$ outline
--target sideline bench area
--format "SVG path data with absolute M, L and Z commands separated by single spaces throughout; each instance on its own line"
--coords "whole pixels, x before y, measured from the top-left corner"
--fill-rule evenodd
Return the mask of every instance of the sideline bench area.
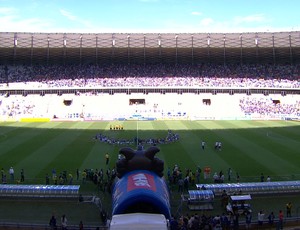
M 216 196 L 218 196 L 222 194 L 223 190 L 224 190 L 229 194 L 239 194 L 241 191 L 244 195 L 245 193 L 254 194 L 262 194 L 287 193 L 291 193 L 300 192 L 300 181 L 279 181 L 277 182 L 257 182 L 235 183 L 231 183 L 209 184 L 196 184 L 197 189 L 203 189 L 212 190 Z
M 188 195 L 182 195 L 181 197 L 183 202 L 186 202 L 189 209 L 190 210 L 211 210 L 213 209 L 214 199 L 214 195 L 213 191 L 209 190 L 189 190 L 188 193 Z
M 35 198 L 33 197 L 40 198 L 78 198 L 80 185 L 27 185 L 5 184 L 0 184 L 0 197 L 26 197 Z

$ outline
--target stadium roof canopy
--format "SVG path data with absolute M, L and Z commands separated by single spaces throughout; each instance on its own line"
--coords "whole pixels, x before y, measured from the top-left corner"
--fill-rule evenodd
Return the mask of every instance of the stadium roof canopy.
M 148 33 L 144 34 L 140 33 L 88 33 L 22 33 L 0 32 L 0 64 L 9 64 L 14 63 L 31 64 L 35 63 L 42 64 L 57 63 L 88 64 L 92 63 L 96 64 L 105 63 L 138 63 L 142 64 L 151 63 L 202 63 L 206 62 L 223 63 L 251 63 L 294 64 L 299 63 L 300 51 L 300 31 L 291 31 L 293 32 L 237 33 L 196 33 L 192 34 L 186 33 L 165 33 L 161 34 L 153 33 Z

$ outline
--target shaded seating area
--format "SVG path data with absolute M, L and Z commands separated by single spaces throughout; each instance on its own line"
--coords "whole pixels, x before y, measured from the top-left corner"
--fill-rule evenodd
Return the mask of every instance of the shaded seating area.
M 241 193 L 245 194 L 259 194 L 286 193 L 290 193 L 299 192 L 300 190 L 300 181 L 278 181 L 276 182 L 255 182 L 237 183 L 233 183 L 211 184 L 196 184 L 197 189 L 201 190 L 205 189 L 210 190 L 212 190 L 216 196 L 218 196 L 222 194 L 224 190 L 229 194 L 237 194 Z
M 0 187 L 0 197 L 26 197 L 35 198 L 33 197 L 40 198 L 78 198 L 80 185 L 26 185 L 6 184 L 1 184 Z

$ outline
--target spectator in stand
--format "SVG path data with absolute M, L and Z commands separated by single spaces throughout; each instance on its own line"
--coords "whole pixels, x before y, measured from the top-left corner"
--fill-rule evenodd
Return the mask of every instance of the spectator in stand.
M 50 219 L 49 224 L 50 228 L 54 230 L 57 229 L 57 223 L 56 219 L 54 215 L 52 215 Z
M 286 217 L 291 217 L 292 203 L 290 202 L 286 204 Z
M 67 230 L 67 228 L 68 224 L 67 219 L 64 213 L 61 218 L 61 224 L 62 230 Z
M 283 229 L 283 223 L 284 215 L 282 210 L 279 211 L 278 220 L 279 220 L 278 223 L 278 229 Z
M 106 165 L 110 164 L 109 163 L 109 154 L 107 152 L 105 155 Z
M 14 170 L 12 166 L 9 170 L 10 178 L 11 182 L 14 182 Z
M 271 212 L 268 217 L 268 222 L 271 228 L 273 226 L 274 222 L 275 216 L 273 212 Z
M 170 230 L 178 230 L 178 225 L 179 225 L 177 220 L 174 216 L 173 214 L 170 221 Z
M 47 172 L 45 179 L 46 181 L 46 185 L 49 185 L 50 183 L 50 178 Z
M 263 225 L 264 219 L 264 215 L 266 215 L 262 212 L 264 211 L 260 211 L 258 214 L 257 218 L 258 222 L 258 225 L 261 226 Z
M 80 221 L 79 226 L 79 230 L 83 230 L 84 229 L 83 225 L 83 221 Z
M 246 223 L 246 229 L 251 229 L 252 216 L 252 212 L 251 211 L 247 211 L 246 216 L 245 215 L 246 221 L 245 220 Z
M 25 180 L 24 169 L 21 169 L 21 177 L 20 182 L 24 182 Z
M 178 181 L 178 193 L 181 193 L 182 194 L 184 190 L 184 182 L 183 178 L 179 178 Z
M 265 178 L 263 173 L 261 173 L 260 180 L 262 182 L 264 182 L 264 178 Z

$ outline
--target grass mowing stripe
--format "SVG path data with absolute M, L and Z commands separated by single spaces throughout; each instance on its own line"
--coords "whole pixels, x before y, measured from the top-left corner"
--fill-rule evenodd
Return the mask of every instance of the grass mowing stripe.
M 273 168 L 273 161 L 267 158 L 271 156 L 291 160 L 293 155 L 285 157 L 282 150 L 285 141 L 267 140 L 264 134 L 265 130 L 276 129 L 276 139 L 286 138 L 287 145 L 293 145 L 289 148 L 297 158 L 297 152 L 293 151 L 298 149 L 299 125 L 292 126 L 293 123 L 287 122 L 259 121 L 261 122 L 237 121 L 156 121 L 144 123 L 140 120 L 140 131 L 141 137 L 166 136 L 168 128 L 180 135 L 180 141 L 175 143 L 160 145 L 161 151 L 157 156 L 165 161 L 165 165 L 172 168 L 176 162 L 184 171 L 186 167 L 194 170 L 198 163 L 211 166 L 214 171 L 224 170 L 225 175 L 228 165 L 240 173 L 242 182 L 259 180 L 259 172 L 270 173 L 272 180 Z M 121 146 L 95 142 L 91 140 L 94 135 L 99 132 L 118 138 L 133 138 L 136 134 L 136 122 L 124 122 L 124 132 L 109 132 L 108 125 L 122 122 L 111 121 L 113 122 L 52 122 L 45 124 L 26 123 L 26 128 L 19 129 L 28 130 L 35 129 L 36 135 L 29 133 L 30 138 L 39 137 L 46 140 L 48 133 L 51 137 L 55 132 L 55 137 L 50 139 L 41 146 L 39 141 L 37 148 L 29 147 L 34 152 L 27 152 L 26 145 L 19 149 L 28 153 L 28 158 L 20 158 L 20 162 L 15 165 L 19 168 L 25 164 L 25 181 L 31 170 L 36 171 L 31 175 L 44 178 L 44 172 L 50 172 L 52 168 L 58 166 L 64 158 L 63 169 L 69 168 L 73 170 L 77 166 L 81 168 L 105 167 L 104 156 L 106 150 L 110 151 L 111 157 L 110 168 L 114 165 L 118 150 Z M 80 187 L 89 193 L 87 194 L 98 194 L 106 202 L 105 206 L 110 206 L 110 195 L 98 192 L 92 182 Z M 70 216 L 70 223 L 77 223 L 79 218 L 84 218 L 84 223 L 89 223 L 81 214 L 73 214 L 72 206 L 68 209 L 58 209 L 59 215 L 63 212 Z M 24 127 L 24 124 L 18 123 L 10 127 L 10 132 L 11 143 L 18 143 L 17 139 L 26 138 L 26 135 L 13 131 L 11 127 L 18 126 Z M 277 164 L 278 170 L 277 174 L 291 174 L 293 170 L 285 166 L 286 162 L 282 161 L 285 172 Z M 223 141 L 223 148 L 221 152 L 214 151 L 213 145 L 216 140 Z M 205 153 L 201 152 L 200 140 L 204 137 L 208 144 Z M 1 218 L 7 218 L 7 208 L 2 205 Z M 51 210 L 45 209 L 39 212 L 48 213 L 42 217 L 47 221 Z M 281 202 L 275 207 L 278 211 L 278 206 L 285 205 L 285 200 L 291 197 L 287 197 L 275 203 Z M 261 205 L 253 205 L 253 214 L 261 210 Z M 5 140 L 0 141 L 0 155 L 4 146 Z M 3 158 L 2 165 L 8 165 L 9 159 Z M 268 205 L 264 209 L 267 213 L 274 208 Z M 24 209 L 26 213 L 33 213 L 33 209 Z M 173 205 L 175 212 L 179 206 L 180 196 L 177 207 Z M 18 212 L 15 218 L 22 219 Z M 73 154 L 82 151 L 87 154 Z M 219 213 L 220 209 L 216 207 L 214 211 Z M 274 155 L 273 149 L 280 150 Z M 34 222 L 38 215 L 33 215 Z M 35 145 L 30 140 L 28 144 Z M 97 154 L 101 155 L 98 161 Z M 256 203 L 266 202 L 261 200 Z M 208 184 L 213 180 L 207 180 Z M 24 217 L 30 219 L 30 215 Z M 73 221 L 75 215 L 77 219 Z M 252 200 L 256 201 L 257 197 Z M 45 132 L 41 132 L 44 128 Z
M 260 171 L 270 174 L 275 176 L 285 174 L 288 170 L 293 172 L 299 170 L 299 168 L 292 165 L 287 161 L 273 153 L 273 152 L 270 148 L 271 145 L 265 145 L 266 140 L 263 139 L 254 135 L 248 131 L 252 129 L 237 129 L 234 133 L 230 133 L 226 132 L 226 138 L 231 138 L 235 140 L 235 144 L 244 143 L 243 155 L 244 154 L 251 158 L 256 159 L 258 168 L 257 169 L 261 168 Z
M 278 140 L 279 141 L 286 141 L 291 143 L 292 146 L 293 144 L 292 142 L 294 142 L 294 144 L 298 144 L 296 143 L 300 144 L 300 126 L 296 135 L 291 129 L 291 127 L 277 127 L 279 128 L 274 128 L 270 129 L 266 135 L 270 137 Z M 274 134 L 273 132 L 274 130 Z
M 269 129 L 266 127 L 281 127 L 275 130 L 283 130 L 285 134 L 279 133 L 289 139 L 288 133 L 294 134 L 299 128 L 298 122 L 293 128 L 293 122 L 236 121 L 155 121 L 151 122 L 145 121 L 138 121 L 140 129 L 139 133 L 143 138 L 152 137 L 165 137 L 168 129 L 180 134 L 180 143 L 174 143 L 160 146 L 161 152 L 157 155 L 164 160 L 166 164 L 173 166 L 175 162 L 182 162 L 181 164 L 191 168 L 198 164 L 209 165 L 217 169 L 225 169 L 230 165 L 234 169 L 242 174 L 252 176 L 262 171 L 273 173 L 274 168 L 280 167 L 276 170 L 278 174 L 294 172 L 298 170 L 298 167 L 292 167 L 284 161 L 278 160 L 282 158 L 292 160 L 293 156 L 290 152 L 285 158 L 281 152 L 275 160 L 277 166 L 272 166 L 267 158 L 273 159 L 274 155 L 270 148 L 282 149 L 284 144 L 275 141 L 268 141 L 269 145 L 257 146 L 255 143 L 257 139 L 263 139 L 263 129 Z M 13 154 L 10 156 L 19 162 L 15 164 L 18 168 L 23 166 L 30 167 L 31 163 L 37 171 L 32 174 L 33 178 L 36 173 L 38 177 L 44 177 L 44 172 L 51 170 L 52 166 L 59 165 L 59 155 L 64 152 L 63 149 L 67 148 L 70 152 L 79 150 L 80 144 L 87 145 L 87 152 L 83 160 L 81 155 L 70 155 L 69 162 L 65 162 L 66 167 L 73 168 L 86 166 L 87 167 L 92 167 L 97 164 L 92 160 L 93 156 L 99 152 L 104 153 L 107 149 L 111 154 L 111 163 L 116 159 L 118 151 L 121 146 L 116 145 L 112 146 L 99 143 L 91 143 L 77 139 L 78 144 L 72 143 L 78 136 L 78 132 L 85 130 L 84 139 L 89 141 L 96 133 L 100 132 L 120 138 L 132 138 L 136 136 L 137 125 L 137 121 L 114 122 L 52 122 L 43 124 L 27 123 L 15 123 L 9 124 L 10 129 L 13 127 L 27 127 L 9 131 L 12 136 L 7 140 L 0 142 L 0 154 L 5 154 L 8 150 L 18 149 L 16 155 Z M 33 141 L 26 142 L 31 138 L 38 139 L 48 138 L 45 134 L 56 130 L 55 139 L 51 139 L 49 143 L 38 140 L 38 147 L 31 147 L 36 143 Z M 124 128 L 124 132 L 110 132 L 108 124 L 123 124 Z M 214 142 L 219 139 L 222 140 L 224 146 L 220 154 L 215 152 L 213 148 Z M 200 142 L 203 136 L 206 140 L 207 144 L 207 153 L 201 155 L 201 149 Z M 293 147 L 287 147 L 293 151 L 299 147 L 291 140 L 286 142 Z M 5 157 L 0 158 L 4 165 L 11 165 L 11 160 Z M 100 168 L 104 166 L 103 161 L 101 157 L 98 163 Z M 26 132 L 30 129 L 36 127 L 32 132 Z M 262 157 L 262 152 L 267 152 L 266 156 Z M 250 138 L 253 131 L 255 137 Z M 252 126 L 257 128 L 249 131 Z M 19 151 L 27 152 L 20 155 Z M 73 147 L 67 147 L 71 142 Z M 47 132 L 40 133 L 42 130 L 47 130 Z M 264 127 L 259 130 L 258 127 Z M 28 159 L 23 158 L 26 155 Z M 17 134 L 16 138 L 12 137 Z
M 165 121 L 159 121 L 157 122 L 151 122 L 152 130 L 154 131 L 153 138 L 160 138 L 160 136 L 167 135 L 168 126 L 166 125 Z M 160 150 L 156 155 L 156 157 L 157 157 L 163 161 L 164 161 L 165 169 L 167 169 L 167 165 L 164 152 L 163 153 L 160 147 L 161 146 L 158 146 Z M 157 130 L 163 130 L 165 131 L 161 131 L 157 132 Z M 173 128 L 172 131 L 173 132 L 174 132 Z
M 106 143 L 102 143 L 97 140 L 92 140 L 92 142 L 88 152 L 85 153 L 85 158 L 81 161 L 80 168 L 82 172 L 85 169 L 104 169 L 105 167 L 105 155 L 107 152 L 110 156 L 110 162 L 108 167 L 112 167 L 111 168 L 115 166 L 113 162 L 116 162 L 117 157 L 114 157 L 115 147 L 112 145 Z M 103 133 L 107 135 L 112 132 L 115 134 L 118 132 L 123 132 L 121 131 L 117 131 L 109 130 L 109 123 L 107 123 L 105 127 L 101 127 L 104 129 L 99 133 Z
M 69 173 L 75 174 L 77 168 L 81 165 L 81 161 L 85 158 L 85 153 L 89 152 L 92 145 L 90 144 L 91 142 L 92 131 L 88 129 L 93 123 L 74 123 L 71 130 L 65 130 L 62 136 L 59 137 L 60 144 L 58 145 L 61 147 L 54 149 L 56 150 L 53 154 L 49 160 L 47 165 L 44 168 L 45 171 L 50 172 L 54 167 L 57 172 L 61 172 L 65 170 Z M 52 150 L 50 148 L 48 152 Z M 38 175 L 41 176 L 41 174 Z
M 43 124 L 41 123 L 37 124 L 27 123 L 21 123 L 17 122 L 19 123 L 13 123 L 9 125 L 11 126 L 2 126 L 3 123 L 0 123 L 1 124 L 0 129 L 1 127 L 2 139 L 0 134 L 0 148 L 1 150 L 0 155 L 2 155 L 11 150 L 17 146 L 23 144 L 21 143 L 25 142 L 29 139 L 31 135 L 36 135 L 38 130 L 43 131 L 43 129 L 36 129 L 39 127 L 43 128 L 44 127 L 49 127 L 49 123 L 44 124 L 46 126 L 42 126 Z M 51 127 L 52 125 L 56 123 L 51 123 Z M 14 137 L 18 136 L 18 138 Z
M 60 152 L 56 149 L 62 149 L 64 145 L 67 141 L 65 137 L 69 136 L 68 129 L 59 129 L 61 124 L 57 124 L 54 126 L 49 126 L 49 129 L 44 129 L 45 132 L 41 133 L 38 139 L 40 143 L 36 145 L 36 138 L 34 138 L 27 143 L 30 147 L 26 146 L 26 154 L 25 152 L 26 157 L 24 157 L 17 162 L 16 161 L 15 167 L 16 171 L 18 169 L 24 168 L 27 178 L 40 178 L 42 170 L 43 179 L 47 171 L 43 168 Z M 68 126 L 70 130 L 75 123 L 69 123 Z M 34 150 L 31 145 L 35 147 Z M 51 127 L 56 127 L 52 129 Z M 50 173 L 50 171 L 47 172 Z
M 49 138 L 53 137 L 57 134 L 50 135 L 50 137 L 47 129 L 41 129 L 25 128 L 23 127 L 19 129 L 20 133 L 16 132 L 17 138 L 15 136 L 11 136 L 4 142 L 0 143 L 1 150 L 0 161 L 8 162 L 3 166 L 9 167 L 16 164 L 20 161 L 25 158 L 33 152 L 38 148 L 42 146 L 47 142 L 48 142 Z
M 300 127 L 300 122 L 296 121 L 288 121 L 290 122 L 286 122 L 290 128 L 289 127 L 289 132 L 294 133 L 292 134 L 296 136 L 294 137 L 298 137 L 295 139 L 299 140 L 300 138 L 300 131 L 299 133 Z
M 95 142 L 91 147 L 89 152 L 88 152 L 84 154 L 85 158 L 81 161 L 80 169 L 81 171 L 85 169 L 105 169 L 106 165 L 105 164 L 105 154 L 108 153 L 110 157 L 110 162 L 108 166 L 109 168 L 113 168 L 115 166 L 114 163 L 117 159 L 117 154 L 114 148 L 114 146 L 106 144 L 107 143 L 101 143 Z
M 230 137 L 232 134 L 230 133 L 235 131 L 233 130 L 225 129 L 223 125 L 224 121 L 220 122 L 216 121 L 212 121 L 206 122 L 201 123 L 205 128 L 215 134 L 213 135 L 214 139 L 209 141 L 208 140 L 209 146 L 214 146 L 215 141 L 222 141 L 222 151 L 215 151 L 221 159 L 226 162 L 226 166 L 218 166 L 221 167 L 217 170 L 222 170 L 224 174 L 230 166 L 235 174 L 239 173 L 241 177 L 241 180 L 243 180 L 243 177 L 247 177 L 253 174 L 253 166 L 258 166 L 258 162 L 250 156 L 243 153 L 245 146 L 241 142 L 238 136 L 234 138 Z M 213 157 L 208 164 L 213 168 L 216 168 L 214 163 L 215 159 Z M 247 164 L 243 164 L 243 162 L 247 162 Z
M 27 132 L 25 128 L 15 127 L 11 127 L 1 126 L 0 142 L 1 152 L 0 150 L 0 155 L 4 154 L 5 152 L 10 150 L 11 149 L 16 145 L 22 142 L 23 140 L 23 138 L 14 139 L 15 136 L 21 136 L 23 133 L 24 139 L 26 136 L 26 132 Z
M 175 143 L 174 143 L 163 145 L 159 145 L 159 147 L 161 151 L 158 155 L 159 158 L 162 154 L 165 161 L 165 173 L 169 167 L 172 170 L 175 165 L 179 165 L 179 166 L 183 173 L 184 176 L 185 174 L 185 170 L 189 168 L 190 169 L 195 169 L 195 165 L 190 155 L 186 153 L 184 148 L 179 142 Z
M 184 176 L 185 174 L 185 170 L 188 169 L 194 169 L 196 165 L 192 164 L 193 160 L 190 154 L 189 154 L 181 143 L 181 141 L 183 141 L 184 136 L 181 131 L 186 129 L 185 125 L 184 127 L 181 122 L 171 121 L 164 121 L 163 126 L 170 130 L 179 134 L 180 140 L 177 142 L 164 145 L 159 145 L 160 149 L 161 147 L 161 152 L 164 157 L 165 161 L 166 159 L 165 165 L 166 163 L 165 169 L 169 168 L 173 169 L 174 165 L 178 165 L 182 171 Z
M 14 136 L 16 132 L 20 132 L 20 127 L 23 127 L 21 126 L 16 126 L 15 123 L 5 122 L 0 122 L 0 143 L 7 140 L 9 136 Z
M 190 145 L 188 145 L 192 148 L 188 151 L 192 151 L 194 156 L 194 161 L 202 168 L 208 166 L 213 170 L 219 172 L 229 167 L 229 165 L 224 159 L 219 151 L 215 151 L 214 146 L 215 141 L 220 139 L 218 135 L 212 130 L 208 129 L 200 122 L 195 123 L 185 122 L 185 124 L 189 130 L 190 135 L 187 137 L 192 140 Z M 206 142 L 205 150 L 202 149 L 201 144 L 202 140 Z M 184 142 L 187 140 L 181 140 Z
M 13 222 L 17 224 L 20 223 L 20 226 L 16 227 L 16 229 L 22 229 L 21 225 L 28 222 L 28 225 L 37 224 L 41 224 L 46 226 L 40 229 L 47 229 L 47 225 L 52 213 L 57 217 L 58 225 L 59 227 L 60 223 L 60 217 L 62 214 L 66 214 L 68 219 L 68 225 L 78 226 L 78 220 L 82 220 L 85 225 L 93 225 L 98 226 L 102 224 L 99 215 L 99 210 L 96 206 L 89 203 L 79 203 L 75 201 L 65 200 L 47 200 L 49 199 L 41 200 L 34 200 L 30 199 L 26 200 L 22 200 L 22 202 L 18 199 L 8 199 L 1 199 L 0 210 L 1 222 Z M 38 228 L 32 227 L 33 230 Z
M 200 144 L 200 140 L 199 135 L 196 134 L 199 127 L 193 123 L 189 121 L 179 121 L 178 124 L 174 123 L 168 123 L 169 128 L 176 126 L 175 131 L 177 133 L 179 133 L 180 138 L 179 142 L 173 143 L 162 147 L 162 151 L 167 153 L 164 155 L 167 160 L 169 167 L 174 168 L 172 167 L 176 164 L 185 169 L 189 168 L 190 169 L 195 170 L 198 165 L 202 168 L 205 166 L 210 166 L 218 169 L 220 165 L 228 165 L 224 161 L 215 154 L 212 149 L 207 148 L 205 152 L 202 151 Z M 172 162 L 171 164 L 168 162 Z
M 13 149 L 18 148 L 24 143 L 33 138 L 36 136 L 39 136 L 39 133 L 43 133 L 47 131 L 47 129 L 59 126 L 62 123 L 54 123 L 56 122 L 48 123 L 38 123 L 40 124 L 32 123 L 25 123 L 26 125 L 25 127 L 24 123 L 16 122 L 18 123 L 14 123 L 14 125 L 10 126 L 15 128 L 10 132 L 7 132 L 6 136 L 0 144 L 0 150 L 1 148 L 0 156 L 6 153 L 6 152 L 13 151 Z M 22 148 L 21 147 L 22 151 L 27 150 L 27 148 Z M 30 147 L 34 147 L 33 143 Z
M 288 138 L 290 137 L 284 136 L 283 137 L 282 132 L 285 132 L 284 129 L 289 129 L 286 127 L 284 128 L 271 128 L 271 132 L 269 128 L 250 129 L 248 130 L 254 135 L 251 135 L 251 136 L 255 135 L 259 141 L 260 145 L 270 149 L 274 155 L 277 155 L 283 161 L 287 161 L 299 169 L 298 167 L 300 163 L 297 157 L 298 155 L 299 149 L 297 146 L 298 143 L 300 146 L 300 142 L 296 141 L 293 139 Z
M 285 137 L 280 133 L 290 128 L 288 127 L 279 127 L 283 123 L 279 122 L 278 126 L 269 128 L 268 123 L 263 123 L 260 128 L 251 128 L 247 129 L 247 138 L 253 142 L 251 143 L 255 143 L 259 145 L 263 148 L 266 149 L 275 156 L 271 158 L 274 165 L 278 160 L 277 165 L 281 165 L 281 167 L 284 167 L 292 173 L 298 172 L 300 168 L 299 167 L 300 163 L 297 157 L 299 151 L 295 143 L 290 143 L 294 141 L 288 138 L 289 137 Z M 273 133 L 285 141 L 279 141 L 272 138 L 267 133 Z M 272 124 L 276 124 L 274 121 Z

